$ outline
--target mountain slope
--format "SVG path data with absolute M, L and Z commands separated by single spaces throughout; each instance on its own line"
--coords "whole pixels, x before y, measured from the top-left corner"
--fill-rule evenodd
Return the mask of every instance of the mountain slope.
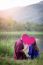
M 25 7 L 21 7 L 9 9 L 4 11 L 0 11 L 0 17 L 6 18 L 10 17 L 14 19 L 14 20 L 21 21 L 27 21 L 25 22 L 29 21 L 37 23 L 43 23 L 43 1 L 40 2 L 36 4 L 30 5 Z

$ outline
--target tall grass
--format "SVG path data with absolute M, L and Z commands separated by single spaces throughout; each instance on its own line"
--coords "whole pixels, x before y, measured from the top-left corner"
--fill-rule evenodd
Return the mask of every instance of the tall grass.
M 43 65 L 43 53 L 40 54 L 40 57 L 33 60 L 27 59 L 29 60 L 20 60 L 22 61 L 18 60 L 14 60 L 13 58 L 14 46 L 16 40 L 24 33 L 31 34 L 29 35 L 33 34 L 32 35 L 38 34 L 36 35 L 42 35 L 43 33 L 41 32 L 28 32 L 24 31 L 26 32 L 0 32 L 0 65 Z

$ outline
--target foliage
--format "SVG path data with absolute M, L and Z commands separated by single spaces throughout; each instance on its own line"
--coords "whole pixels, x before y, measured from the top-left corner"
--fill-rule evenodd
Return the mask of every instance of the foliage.
M 23 23 L 25 22 L 18 22 L 10 18 L 5 20 L 5 19 L 0 18 L 0 30 L 3 31 L 43 31 L 43 24 L 39 24 L 31 22 L 28 22 L 30 21 Z

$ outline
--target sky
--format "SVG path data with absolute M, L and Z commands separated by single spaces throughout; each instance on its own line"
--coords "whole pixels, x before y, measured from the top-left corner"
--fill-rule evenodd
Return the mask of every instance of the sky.
M 29 5 L 34 4 L 43 0 L 0 0 L 0 10 L 3 10 L 8 9 L 14 7 L 21 7 Z

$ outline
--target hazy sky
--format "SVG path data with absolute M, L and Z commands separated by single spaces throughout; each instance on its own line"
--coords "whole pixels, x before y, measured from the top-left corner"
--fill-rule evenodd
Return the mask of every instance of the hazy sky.
M 43 0 L 0 0 L 0 10 L 2 10 L 14 7 L 20 7 L 30 5 L 41 1 Z

